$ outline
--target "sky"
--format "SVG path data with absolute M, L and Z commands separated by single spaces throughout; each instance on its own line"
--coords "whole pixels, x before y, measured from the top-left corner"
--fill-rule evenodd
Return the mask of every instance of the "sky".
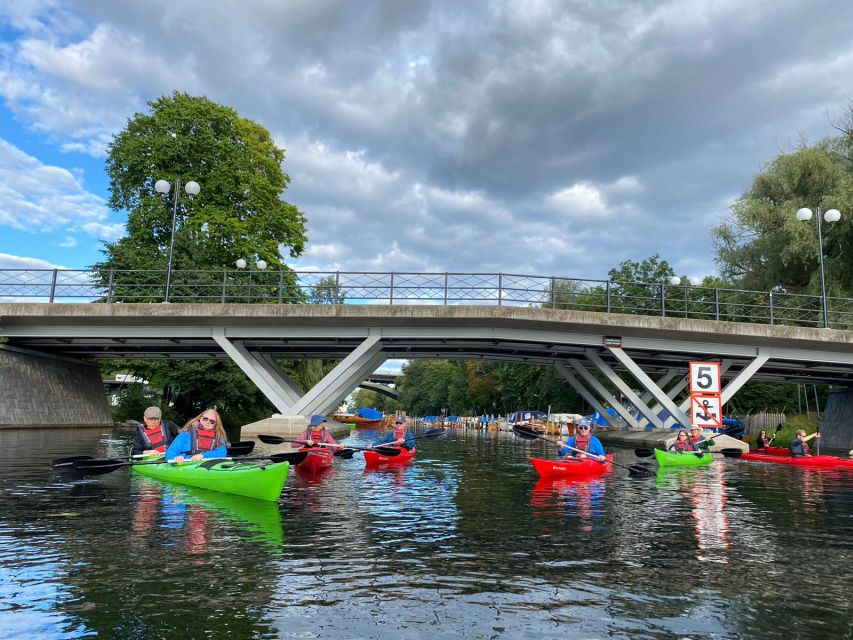
M 498 272 L 601 279 L 621 262 L 660 254 L 681 274 L 700 277 L 718 272 L 710 229 L 724 221 L 732 204 L 762 167 L 779 154 L 835 134 L 832 124 L 851 105 L 853 3 L 846 0 L 625 0 L 527 1 L 325 0 L 185 0 L 106 1 L 0 0 L 0 268 L 85 268 L 99 259 L 102 242 L 122 236 L 127 213 L 106 208 L 105 146 L 148 101 L 176 90 L 209 97 L 264 125 L 287 154 L 283 167 L 293 182 L 282 197 L 306 213 L 309 241 L 303 255 L 286 263 L 301 270 Z

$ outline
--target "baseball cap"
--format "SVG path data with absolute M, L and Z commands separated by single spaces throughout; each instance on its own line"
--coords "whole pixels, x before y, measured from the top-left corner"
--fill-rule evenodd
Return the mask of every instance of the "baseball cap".
M 321 424 L 325 422 L 327 420 L 321 415 L 313 415 L 310 420 L 309 425 L 310 426 L 316 426 Z
M 406 422 L 406 418 L 403 416 L 397 416 L 395 420 L 395 424 L 405 424 Z

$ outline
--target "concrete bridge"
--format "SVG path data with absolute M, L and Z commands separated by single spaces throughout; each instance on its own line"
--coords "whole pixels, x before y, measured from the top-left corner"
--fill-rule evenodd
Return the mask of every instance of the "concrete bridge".
M 719 360 L 725 383 L 722 393 L 724 404 L 750 379 L 853 386 L 853 331 L 538 308 L 493 306 L 190 304 L 62 304 L 0 303 L 0 337 L 6 337 L 12 347 L 78 360 L 139 358 L 178 359 L 231 358 L 284 415 L 306 415 L 329 412 L 359 384 L 370 378 L 387 359 L 435 358 L 488 359 L 552 366 L 591 405 L 606 415 L 603 402 L 611 404 L 627 426 L 638 428 L 642 424 L 616 396 L 624 397 L 639 410 L 644 420 L 658 427 L 689 422 L 686 404 L 673 400 L 685 387 L 688 361 Z M 340 363 L 312 389 L 300 390 L 275 363 L 275 358 L 313 358 L 340 359 Z M 619 372 L 628 372 L 636 383 L 625 384 Z M 659 418 L 662 409 L 670 416 Z

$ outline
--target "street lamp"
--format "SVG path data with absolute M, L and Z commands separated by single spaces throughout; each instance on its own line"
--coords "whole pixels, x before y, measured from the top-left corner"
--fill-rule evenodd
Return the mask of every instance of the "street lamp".
M 173 200 L 173 212 L 170 237 L 170 241 L 167 268 L 167 277 L 165 298 L 165 302 L 169 302 L 172 272 L 174 237 L 175 233 L 177 210 L 180 192 L 181 178 L 176 178 Z M 184 184 L 184 189 L 190 200 L 201 191 L 198 183 L 194 181 L 189 181 Z M 166 180 L 160 179 L 155 182 L 154 189 L 161 194 L 167 194 L 171 188 L 171 184 Z
M 267 262 L 262 259 L 251 259 L 247 260 L 243 258 L 239 258 L 235 262 L 236 267 L 241 270 L 246 269 L 247 265 L 249 268 L 249 300 L 251 303 L 252 287 L 252 271 L 253 273 L 252 265 L 261 271 L 265 270 L 268 266 Z
M 691 277 L 684 281 L 684 317 L 686 318 L 688 314 L 688 285 L 696 287 L 700 285 L 702 281 L 697 277 Z M 673 286 L 680 286 L 683 280 L 678 276 L 672 276 L 669 283 Z
M 829 327 L 827 305 L 827 300 L 825 282 L 824 263 L 822 241 L 821 218 L 821 209 L 817 206 L 816 225 L 816 229 L 819 247 L 820 283 L 822 316 L 824 329 Z M 835 223 L 841 219 L 841 213 L 836 209 L 831 209 L 826 211 L 823 215 L 824 220 L 829 223 Z M 813 216 L 812 210 L 804 207 L 799 209 L 796 213 L 797 220 L 804 222 L 811 220 Z

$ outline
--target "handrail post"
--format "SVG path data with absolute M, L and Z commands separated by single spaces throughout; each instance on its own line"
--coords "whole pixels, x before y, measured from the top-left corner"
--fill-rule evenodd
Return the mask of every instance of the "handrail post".
M 665 298 L 665 290 L 666 284 L 662 282 L 661 285 L 661 309 L 662 317 L 666 317 Z
M 551 303 L 552 309 L 556 309 L 556 278 L 552 276 L 551 281 Z
M 283 277 L 284 271 L 280 269 L 279 273 L 278 296 L 278 304 L 281 305 L 283 301 L 283 289 L 284 279 Z
M 606 312 L 611 313 L 612 306 L 611 305 L 611 282 L 608 278 L 606 285 Z
M 502 306 L 502 273 L 499 272 L 498 277 L 498 306 Z
M 50 288 L 49 299 L 49 303 L 53 303 L 55 298 L 55 294 L 57 278 L 58 274 L 58 269 L 52 269 L 52 276 Z
M 719 287 L 715 287 L 714 290 L 715 317 L 715 320 L 720 321 L 720 304 Z
M 342 297 L 340 294 L 340 271 L 335 271 L 335 304 L 343 304 Z
M 394 273 L 393 270 L 390 274 L 389 300 L 389 305 L 393 305 L 394 295 Z
M 223 277 L 222 290 L 221 303 L 224 304 L 226 303 L 226 298 L 227 276 L 227 269 L 223 268 Z
M 444 306 L 447 306 L 448 302 L 448 283 L 449 279 L 448 272 L 445 272 L 444 277 Z
M 772 289 L 769 293 L 768 311 L 769 317 L 769 324 L 774 326 L 774 302 L 773 293 Z
M 109 276 L 107 303 L 111 303 L 112 301 L 114 290 L 114 286 L 115 278 L 114 280 L 115 273 L 115 269 L 110 269 Z

